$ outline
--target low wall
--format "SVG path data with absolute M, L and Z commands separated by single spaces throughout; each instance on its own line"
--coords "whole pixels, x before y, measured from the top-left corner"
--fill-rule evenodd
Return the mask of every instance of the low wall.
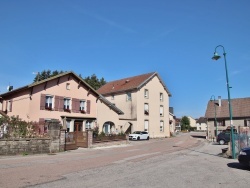
M 27 154 L 34 154 L 49 153 L 50 151 L 51 139 L 41 138 L 31 138 L 29 139 L 15 139 L 11 140 L 3 139 L 0 140 L 0 155 L 8 155 Z

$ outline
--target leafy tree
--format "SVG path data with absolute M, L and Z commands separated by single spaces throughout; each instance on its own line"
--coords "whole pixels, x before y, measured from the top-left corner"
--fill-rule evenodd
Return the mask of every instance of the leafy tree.
M 92 74 L 90 78 L 90 76 L 84 78 L 84 82 L 85 80 L 90 86 L 96 90 L 100 88 L 102 86 L 106 84 L 106 82 L 103 77 L 100 79 L 99 80 L 95 74 Z
M 102 86 L 106 84 L 106 82 L 104 78 L 98 79 L 96 75 L 95 74 L 91 74 L 93 75 L 86 77 L 82 79 L 87 83 L 93 88 L 96 90 L 100 88 Z M 55 76 L 59 74 L 64 73 L 64 71 L 60 71 L 54 70 L 56 71 L 51 72 L 51 70 L 43 70 L 42 72 L 38 72 L 38 73 L 35 77 L 33 81 L 35 82 L 39 81 Z M 82 75 L 80 74 L 79 73 L 79 77 L 82 78 Z
M 42 72 L 38 72 L 35 77 L 33 81 L 35 82 L 43 80 L 57 75 L 62 73 L 65 71 L 56 71 L 58 70 L 51 72 L 51 70 L 43 70 Z
M 181 120 L 181 129 L 184 130 L 190 130 L 191 129 L 190 122 L 189 118 L 187 116 L 183 116 Z

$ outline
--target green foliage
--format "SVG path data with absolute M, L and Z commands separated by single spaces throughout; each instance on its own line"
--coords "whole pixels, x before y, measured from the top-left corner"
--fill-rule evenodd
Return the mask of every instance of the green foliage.
M 118 136 L 124 136 L 125 134 L 122 130 L 119 134 L 118 132 Z
M 100 88 L 102 86 L 106 84 L 106 82 L 104 78 L 103 77 L 100 79 L 99 80 L 95 74 L 92 74 L 90 78 L 90 76 L 84 78 L 84 81 L 88 83 L 90 86 L 96 90 Z
M 183 116 L 181 120 L 181 130 L 190 130 L 191 129 L 190 122 L 189 118 L 187 116 Z
M 105 135 L 105 133 L 103 131 L 97 136 L 104 137 Z
M 98 77 L 94 74 L 91 74 L 93 75 L 84 78 L 83 80 L 87 83 L 93 88 L 96 90 L 100 88 L 102 86 L 106 84 L 106 82 L 104 78 L 102 77 L 101 79 L 97 78 Z M 64 73 L 64 71 L 58 71 L 56 70 L 52 72 L 51 70 L 44 70 L 40 72 L 38 72 L 33 81 L 35 82 L 44 80 L 45 79 L 55 76 L 59 74 Z M 83 75 L 79 74 L 79 77 L 82 78 L 82 76 Z
M 51 72 L 51 70 L 43 70 L 42 72 L 38 72 L 35 77 L 33 81 L 35 82 L 43 80 L 57 75 L 63 73 L 64 73 L 64 71 L 60 71 L 54 70 L 56 71 Z
M 36 132 L 35 131 L 35 126 L 36 124 L 32 122 L 27 122 L 22 120 L 17 116 L 12 116 L 10 117 L 1 117 L 0 120 L 0 129 L 2 133 L 3 131 L 3 138 L 29 138 L 37 136 Z M 4 131 L 5 130 L 7 131 Z

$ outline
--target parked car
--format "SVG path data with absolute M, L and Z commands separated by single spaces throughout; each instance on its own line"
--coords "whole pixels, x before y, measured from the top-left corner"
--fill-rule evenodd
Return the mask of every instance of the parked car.
M 227 130 L 225 131 L 224 131 L 218 134 L 217 138 L 217 142 L 221 145 L 228 144 L 226 143 L 230 142 L 231 138 L 230 140 L 231 136 L 231 132 Z M 234 138 L 237 139 L 238 137 L 238 135 L 236 131 L 234 131 Z
M 250 166 L 250 147 L 246 147 L 248 148 L 243 148 L 240 152 L 238 156 L 238 159 L 239 163 L 247 166 Z
M 136 131 L 131 134 L 129 134 L 129 140 L 149 140 L 149 136 L 148 132 L 144 131 Z

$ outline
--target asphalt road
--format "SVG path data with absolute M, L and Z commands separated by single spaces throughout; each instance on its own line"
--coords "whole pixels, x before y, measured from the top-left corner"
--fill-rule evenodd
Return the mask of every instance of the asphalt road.
M 236 159 L 228 159 L 218 156 L 224 146 L 210 144 L 198 134 L 194 133 L 180 134 L 176 137 L 160 139 L 152 139 L 148 141 L 131 142 L 127 145 L 123 145 L 85 149 L 80 149 L 69 152 L 65 152 L 54 155 L 17 156 L 11 157 L 0 157 L 0 187 L 84 187 L 108 188 L 113 187 L 210 187 L 249 187 L 250 183 L 250 177 L 249 168 L 243 167 L 239 165 Z

